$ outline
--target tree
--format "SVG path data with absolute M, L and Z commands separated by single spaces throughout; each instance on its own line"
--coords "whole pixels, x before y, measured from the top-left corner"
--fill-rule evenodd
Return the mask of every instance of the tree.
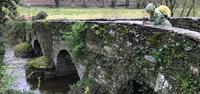
M 87 7 L 86 2 L 87 1 L 83 0 L 83 7 Z
M 130 7 L 129 6 L 129 0 L 126 0 L 126 8 Z
M 136 7 L 137 9 L 141 8 L 145 8 L 146 4 L 148 1 L 144 0 L 136 0 Z M 155 4 L 157 3 L 152 2 Z
M 194 0 L 193 4 L 194 2 L 193 9 L 193 16 L 196 16 L 196 4 L 197 6 L 196 2 L 197 4 L 196 0 Z
M 17 0 L 1 0 L 0 3 L 0 63 L 1 63 L 3 55 L 3 54 L 4 49 L 2 39 L 3 34 L 2 33 L 3 29 L 6 25 L 7 22 L 11 20 L 15 19 L 16 16 L 18 16 L 17 10 L 16 12 L 17 7 L 16 3 L 20 2 Z
M 0 24 L 5 24 L 8 20 L 12 20 L 13 19 L 17 16 L 18 16 L 18 14 L 16 10 L 17 8 L 17 4 L 16 3 L 20 2 L 17 0 L 1 0 L 0 3 Z
M 103 8 L 105 3 L 104 0 L 101 0 L 102 4 L 101 8 L 102 6 Z
M 117 0 L 111 0 L 111 7 L 114 8 L 116 7 Z
M 192 0 L 192 3 L 186 16 L 188 17 L 190 14 L 195 5 L 195 0 Z
M 4 52 L 3 37 L 2 39 L 3 33 L 2 35 L 3 31 L 2 33 L 4 27 L 6 26 L 7 21 L 14 19 L 17 15 L 17 11 L 16 10 L 17 8 L 16 3 L 20 2 L 17 0 L 1 0 L 0 3 L 0 82 L 2 79 L 3 75 L 2 71 L 3 69 L 1 64 L 2 64 Z M 3 87 L 2 83 L 1 82 L 0 89 Z M 4 92 L 0 90 L 0 94 L 1 93 Z
M 59 0 L 54 0 L 57 8 L 58 7 L 60 6 Z
M 187 0 L 184 0 L 182 12 L 181 12 L 180 16 L 183 16 L 184 12 L 185 12 Z
M 169 8 L 172 12 L 172 17 L 174 15 L 175 5 L 176 7 L 177 1 L 178 0 L 165 0 L 165 3 Z

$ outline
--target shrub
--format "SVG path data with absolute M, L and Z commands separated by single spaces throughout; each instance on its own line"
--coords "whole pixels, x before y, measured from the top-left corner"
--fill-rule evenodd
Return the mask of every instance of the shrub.
M 34 52 L 33 51 L 31 44 L 30 44 L 26 42 L 24 43 L 19 44 L 14 47 L 14 52 L 15 56 L 20 57 L 27 57 L 32 56 L 30 55 Z
M 34 69 L 47 69 L 49 67 L 50 61 L 49 57 L 47 56 L 40 56 L 42 57 L 37 57 L 30 60 L 27 65 L 29 67 L 27 68 Z
M 34 15 L 33 20 L 37 20 L 46 19 L 48 15 L 46 12 L 43 11 L 39 12 L 35 17 Z
M 21 43 L 26 41 L 26 30 L 30 29 L 27 27 L 31 27 L 29 25 L 30 23 L 23 21 L 25 20 L 19 17 L 17 20 L 13 20 L 12 22 L 7 23 L 7 24 L 4 28 L 3 30 L 5 38 L 6 39 L 4 39 L 6 43 L 12 46 L 13 45 L 17 45 L 15 44 Z
M 76 23 L 74 24 L 73 24 L 71 28 L 71 32 L 62 32 L 63 36 L 62 37 L 67 44 L 67 42 L 71 45 L 69 45 L 71 50 L 69 51 L 72 53 L 72 57 L 75 58 L 83 56 L 83 53 L 85 57 L 87 53 L 86 42 L 84 41 L 86 41 L 85 37 L 86 29 L 89 27 L 84 23 Z

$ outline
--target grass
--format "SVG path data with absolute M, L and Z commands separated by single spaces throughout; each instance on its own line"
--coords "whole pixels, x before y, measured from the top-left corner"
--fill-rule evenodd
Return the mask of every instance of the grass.
M 70 8 L 62 7 L 58 8 L 42 7 L 25 7 L 19 6 L 18 9 L 18 13 L 19 11 L 20 15 L 27 15 L 33 16 L 40 12 L 40 11 L 44 11 L 48 13 L 48 15 L 49 15 L 47 19 L 92 19 L 109 18 L 128 18 L 126 19 L 135 18 L 140 18 L 147 17 L 148 15 L 144 9 L 135 9 L 117 8 Z M 180 16 L 182 9 L 177 9 L 175 12 L 175 16 Z M 200 10 L 199 8 L 196 12 L 196 16 L 200 17 L 200 13 L 199 10 Z M 187 8 L 186 11 L 184 14 L 185 16 L 188 10 Z M 191 14 L 192 16 L 192 13 Z
M 180 9 L 177 9 L 174 11 L 175 15 L 173 15 L 177 17 L 178 15 L 179 17 L 182 11 L 181 7 Z M 195 16 L 198 17 L 200 17 L 200 9 L 199 7 L 196 11 L 196 12 Z M 186 9 L 183 14 L 183 16 L 186 16 L 189 10 L 190 9 Z M 193 15 L 193 12 L 192 10 L 189 16 L 190 17 L 194 16 Z
M 20 7 L 22 6 L 18 7 L 18 11 L 20 14 L 21 15 L 28 15 L 33 16 L 40 12 L 41 11 L 46 11 L 48 14 L 49 15 L 47 19 L 91 19 L 108 18 L 141 18 L 149 15 L 146 14 L 146 13 L 144 9 L 130 9 L 118 8 L 114 9 L 110 8 L 68 8 L 62 7 L 58 8 L 40 7 Z

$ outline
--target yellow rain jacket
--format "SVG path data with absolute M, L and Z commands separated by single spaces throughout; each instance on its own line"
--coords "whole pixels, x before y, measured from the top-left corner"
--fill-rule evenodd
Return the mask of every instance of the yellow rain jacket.
M 153 14 L 150 14 L 150 23 L 149 24 L 155 25 L 170 26 L 171 27 L 172 26 L 168 19 L 166 18 L 171 17 L 171 12 L 169 8 L 166 6 L 162 5 L 156 8 L 155 9 Z
M 172 14 L 170 9 L 166 6 L 164 5 L 160 5 L 160 6 L 156 8 L 162 13 L 168 17 L 171 17 L 171 13 Z

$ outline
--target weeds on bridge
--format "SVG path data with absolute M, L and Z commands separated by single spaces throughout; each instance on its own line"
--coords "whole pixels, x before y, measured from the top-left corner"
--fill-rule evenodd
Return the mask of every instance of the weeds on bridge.
M 147 41 L 151 43 L 150 44 L 156 47 L 156 49 L 152 50 L 152 53 L 155 59 L 156 59 L 157 65 L 161 66 L 163 68 L 159 71 L 163 72 L 169 81 L 173 77 L 177 80 L 170 83 L 173 84 L 173 86 L 175 90 L 173 90 L 181 94 L 194 94 L 199 93 L 199 88 L 200 83 L 199 74 L 193 74 L 191 71 L 191 64 L 193 67 L 193 65 L 198 68 L 199 66 L 200 65 L 195 63 L 199 62 L 198 54 L 200 45 L 194 40 L 183 37 L 178 38 L 175 40 L 163 43 L 164 40 L 170 38 L 162 38 L 165 37 L 157 34 L 156 33 L 156 38 L 153 34 L 153 37 L 148 38 Z M 153 44 L 158 44 L 159 41 L 159 45 L 155 45 Z
M 63 36 L 63 38 L 67 43 L 68 44 L 69 44 L 71 54 L 73 58 L 79 57 L 79 56 L 81 57 L 87 53 L 86 45 L 85 32 L 86 34 L 87 25 L 84 23 L 74 23 L 71 27 L 71 31 L 69 32 L 65 31 L 67 32 L 62 32 L 63 34 L 62 38 Z

